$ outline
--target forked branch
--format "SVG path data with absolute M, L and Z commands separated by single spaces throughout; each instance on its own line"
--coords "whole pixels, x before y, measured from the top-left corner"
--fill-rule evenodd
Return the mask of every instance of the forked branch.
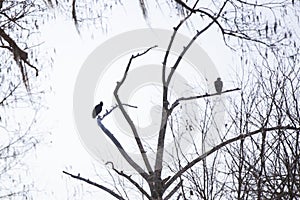
M 126 79 L 128 72 L 130 68 L 131 64 L 133 60 L 134 59 L 141 56 L 145 54 L 157 46 L 154 46 L 147 49 L 147 50 L 142 53 L 138 53 L 137 55 L 132 55 L 128 63 L 125 71 L 123 77 L 119 83 L 118 81 L 114 91 L 114 95 L 116 99 L 118 105 L 123 115 L 130 127 L 133 133 L 137 144 L 143 159 L 147 169 L 150 174 L 154 172 L 153 171 L 152 169 L 145 150 L 141 140 L 139 136 L 136 128 L 131 118 L 126 111 L 118 95 L 118 92 L 120 88 Z

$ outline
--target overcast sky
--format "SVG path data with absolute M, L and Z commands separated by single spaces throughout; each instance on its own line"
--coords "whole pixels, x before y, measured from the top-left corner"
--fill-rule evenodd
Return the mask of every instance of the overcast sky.
M 94 177 L 94 165 L 95 161 L 82 145 L 76 131 L 73 115 L 73 96 L 74 84 L 79 71 L 84 61 L 87 57 L 98 45 L 117 34 L 139 28 L 145 28 L 149 26 L 143 18 L 136 1 L 135 3 L 115 8 L 113 12 L 113 17 L 109 20 L 108 31 L 105 35 L 99 29 L 98 33 L 94 33 L 94 40 L 89 37 L 90 33 L 83 32 L 81 37 L 78 34 L 73 23 L 58 16 L 56 21 L 45 25 L 42 29 L 42 33 L 45 43 L 41 49 L 55 47 L 56 51 L 54 66 L 50 78 L 53 89 L 53 93 L 49 94 L 47 100 L 50 108 L 47 112 L 46 116 L 48 117 L 52 134 L 48 140 L 53 142 L 49 145 L 40 146 L 35 156 L 34 162 L 30 162 L 36 182 L 42 191 L 38 194 L 38 198 L 43 199 L 96 199 L 101 197 L 101 199 L 110 199 L 109 195 L 104 198 L 105 193 L 84 183 L 61 174 L 63 169 L 73 173 L 80 173 L 84 177 L 101 182 L 98 177 Z M 222 76 L 227 76 L 224 68 L 230 68 L 231 59 L 228 49 L 225 49 L 221 39 L 216 31 L 213 31 L 204 35 L 204 38 L 197 41 L 200 45 L 209 55 L 219 70 Z M 176 25 L 177 21 L 157 11 L 151 15 L 151 26 L 154 28 L 163 28 L 171 30 Z M 182 33 L 190 35 L 187 30 Z M 91 193 L 85 191 L 96 191 Z

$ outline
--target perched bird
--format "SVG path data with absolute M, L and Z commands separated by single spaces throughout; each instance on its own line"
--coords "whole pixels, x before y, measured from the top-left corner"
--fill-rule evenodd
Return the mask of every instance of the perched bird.
M 193 195 L 193 191 L 191 189 L 190 191 L 190 195 L 192 196 Z
M 217 93 L 221 93 L 222 91 L 223 85 L 223 81 L 222 83 L 221 78 L 216 78 L 218 79 L 214 82 L 215 88 L 217 92 Z
M 92 113 L 92 117 L 95 118 L 99 115 L 102 110 L 103 102 L 102 101 L 97 105 L 95 106 Z

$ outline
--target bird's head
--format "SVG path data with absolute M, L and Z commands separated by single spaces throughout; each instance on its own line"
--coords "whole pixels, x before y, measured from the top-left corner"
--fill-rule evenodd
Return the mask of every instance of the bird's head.
M 101 100 L 100 105 L 101 106 L 103 106 L 103 102 Z
M 222 79 L 219 77 L 216 79 L 219 81 Z

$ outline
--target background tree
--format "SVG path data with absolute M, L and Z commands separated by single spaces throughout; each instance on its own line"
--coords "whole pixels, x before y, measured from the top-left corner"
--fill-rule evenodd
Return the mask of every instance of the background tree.
M 255 67 L 246 70 L 248 76 L 241 77 L 240 81 L 243 86 L 241 95 L 231 95 L 228 99 L 232 110 L 228 113 L 230 118 L 225 127 L 225 131 L 229 138 L 233 136 L 237 137 L 249 133 L 255 133 L 223 148 L 214 154 L 206 163 L 203 161 L 202 166 L 195 169 L 191 169 L 187 174 L 187 179 L 192 183 L 186 188 L 194 191 L 195 198 L 212 199 L 293 199 L 299 198 L 299 185 L 300 181 L 299 176 L 299 129 L 297 127 L 299 123 L 298 109 L 299 89 L 299 78 L 296 78 L 300 67 L 293 62 L 277 63 L 274 61 L 272 65 Z
M 43 95 L 48 89 L 48 85 L 43 81 L 47 80 L 48 75 L 46 71 L 51 62 L 48 58 L 51 53 L 50 51 L 44 53 L 39 51 L 39 47 L 41 43 L 39 31 L 39 27 L 44 23 L 43 12 L 47 9 L 47 5 L 42 1 L 18 1 L 0 0 L 0 55 L 0 119 L 0 199 L 29 199 L 32 194 L 34 186 L 27 166 L 25 161 L 29 158 L 30 153 L 35 149 L 45 133 L 38 124 L 42 122 L 41 117 L 41 111 L 45 108 Z

